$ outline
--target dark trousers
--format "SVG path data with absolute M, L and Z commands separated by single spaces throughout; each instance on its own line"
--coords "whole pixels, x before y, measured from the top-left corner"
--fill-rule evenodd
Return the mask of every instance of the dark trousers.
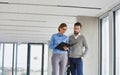
M 83 62 L 81 58 L 69 58 L 69 62 L 70 66 L 71 75 L 83 75 Z

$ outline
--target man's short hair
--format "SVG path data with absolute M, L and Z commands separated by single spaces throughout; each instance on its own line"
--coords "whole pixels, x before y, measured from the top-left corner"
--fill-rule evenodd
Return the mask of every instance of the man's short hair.
M 81 29 L 82 26 L 80 22 L 76 22 L 74 25 L 74 28 L 76 26 L 80 26 Z

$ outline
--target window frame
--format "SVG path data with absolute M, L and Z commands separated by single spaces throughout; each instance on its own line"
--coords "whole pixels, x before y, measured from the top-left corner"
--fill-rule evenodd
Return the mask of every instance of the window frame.
M 120 4 L 118 4 L 118 5 L 114 7 L 110 10 L 104 14 L 100 16 L 99 17 L 99 27 L 98 25 L 99 29 L 98 27 L 99 31 L 99 34 L 98 32 L 99 36 L 98 34 L 99 38 L 99 47 L 98 45 L 99 49 L 99 52 L 98 50 L 99 53 L 98 52 L 99 55 L 99 70 L 98 68 L 99 72 L 98 70 L 99 74 L 100 75 L 102 75 L 102 63 L 101 65 L 102 61 L 102 28 L 101 21 L 104 17 L 108 16 L 109 18 L 109 22 L 110 26 L 109 30 L 110 34 L 109 36 L 110 46 L 109 45 L 110 49 L 110 55 L 112 56 L 109 57 L 110 61 L 108 62 L 110 62 L 110 66 L 109 71 L 110 71 L 110 75 L 116 75 L 116 30 L 115 17 L 115 13 L 119 8 L 120 10 Z
M 113 18 L 114 26 L 114 75 L 118 75 L 116 73 L 116 65 L 117 67 L 116 60 L 116 40 L 117 42 L 116 35 L 116 13 L 115 15 L 116 11 L 120 10 L 120 4 L 118 5 L 111 10 L 113 12 L 113 16 L 114 20 Z

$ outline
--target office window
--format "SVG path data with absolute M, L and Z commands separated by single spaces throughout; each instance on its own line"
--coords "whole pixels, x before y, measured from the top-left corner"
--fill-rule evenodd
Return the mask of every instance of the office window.
M 4 75 L 11 75 L 12 73 L 13 59 L 13 44 L 6 44 L 8 43 L 4 44 Z
M 31 49 L 30 52 L 31 50 L 30 55 L 30 67 L 31 65 L 30 70 L 30 75 L 41 75 L 41 68 L 42 64 L 41 66 L 42 62 L 41 63 L 42 59 L 42 45 L 31 45 Z
M 115 22 L 116 26 L 115 24 L 116 28 L 114 29 L 116 29 L 115 33 L 116 31 L 116 75 L 120 75 L 120 46 L 119 48 L 120 42 L 120 10 L 118 10 L 115 12 L 115 16 L 116 18 Z
M 2 60 L 3 52 L 3 44 L 0 44 L 0 75 L 2 75 L 2 62 L 3 58 Z
M 26 75 L 27 69 L 27 44 L 22 44 L 18 45 L 17 59 L 17 74 L 20 75 Z
M 45 52 L 44 50 L 44 65 L 43 67 L 42 60 L 43 62 L 42 58 L 43 60 L 42 54 L 43 46 L 42 44 L 35 44 L 31 45 L 31 48 L 30 46 L 31 52 L 29 53 L 30 50 L 29 51 L 28 48 L 28 44 L 24 44 L 10 43 L 1 43 L 0 46 L 0 75 L 27 75 L 27 73 L 30 73 L 30 75 L 39 75 L 43 74 L 40 72 L 43 71 L 44 73 L 44 75 L 47 75 L 48 57 L 48 46 L 47 44 L 43 45 L 46 46 L 44 48 Z M 30 58 L 30 65 L 26 62 L 29 62 L 29 56 Z M 27 70 L 31 69 L 30 70 L 30 71 Z
M 48 75 L 47 70 L 48 72 L 48 63 L 49 65 L 48 58 L 48 46 L 49 45 L 45 44 L 44 55 L 44 75 Z
M 102 56 L 101 54 L 102 58 L 102 75 L 109 75 L 109 22 L 108 17 L 106 17 L 102 19 Z

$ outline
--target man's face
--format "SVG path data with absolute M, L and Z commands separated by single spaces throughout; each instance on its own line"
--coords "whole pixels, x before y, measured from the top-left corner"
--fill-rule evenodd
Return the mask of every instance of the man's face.
M 78 35 L 81 29 L 80 26 L 75 26 L 74 29 L 74 34 L 77 35 Z

